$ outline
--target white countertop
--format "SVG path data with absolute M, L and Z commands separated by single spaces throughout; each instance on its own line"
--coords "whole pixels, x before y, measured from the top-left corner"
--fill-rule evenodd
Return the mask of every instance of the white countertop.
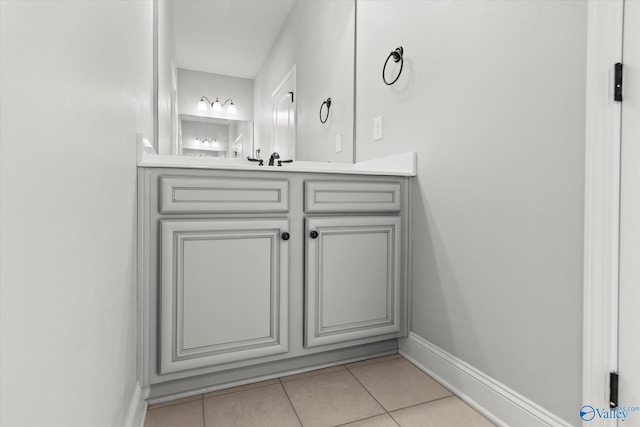
M 268 159 L 264 160 L 264 165 L 259 167 L 257 162 L 250 162 L 244 158 L 233 159 L 226 158 L 160 155 L 156 154 L 152 146 L 145 140 L 141 140 L 138 154 L 138 167 L 158 167 L 233 170 L 248 170 L 282 172 L 303 172 L 326 173 L 371 175 L 416 176 L 416 169 L 417 157 L 415 152 L 409 152 L 353 164 L 320 162 L 296 161 L 289 163 L 285 163 L 281 166 L 268 166 Z

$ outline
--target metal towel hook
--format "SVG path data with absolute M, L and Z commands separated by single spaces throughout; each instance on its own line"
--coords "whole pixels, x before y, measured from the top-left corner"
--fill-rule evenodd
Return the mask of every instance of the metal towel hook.
M 382 72 L 382 76 L 383 80 L 386 85 L 391 85 L 395 83 L 401 75 L 403 67 L 403 50 L 402 46 L 400 46 L 390 53 L 385 62 L 383 68 Z M 390 82 L 386 81 L 385 73 L 386 67 L 390 58 L 393 58 L 394 63 L 400 62 L 400 70 L 398 74 L 394 80 Z
M 330 107 L 331 105 L 331 98 L 327 98 L 327 100 L 322 103 L 320 109 L 319 115 L 320 119 L 320 122 L 324 124 L 328 120 Z M 326 114 L 324 120 L 323 119 L 322 111 L 325 104 L 326 106 Z

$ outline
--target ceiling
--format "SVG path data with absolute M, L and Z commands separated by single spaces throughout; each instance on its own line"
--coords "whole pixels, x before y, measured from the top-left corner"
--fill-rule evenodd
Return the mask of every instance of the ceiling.
M 252 79 L 255 77 L 287 18 L 296 0 L 173 0 L 171 6 L 173 20 L 175 43 L 175 58 L 179 68 Z

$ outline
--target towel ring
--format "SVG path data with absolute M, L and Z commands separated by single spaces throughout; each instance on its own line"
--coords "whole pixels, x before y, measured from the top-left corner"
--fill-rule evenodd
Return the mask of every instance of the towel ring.
M 403 50 L 402 46 L 400 46 L 390 53 L 385 62 L 383 68 L 382 72 L 382 76 L 383 80 L 386 85 L 391 85 L 395 83 L 401 75 L 403 67 Z M 385 73 L 386 67 L 390 58 L 393 58 L 394 63 L 400 62 L 400 70 L 398 74 L 394 80 L 390 82 L 386 81 Z
M 320 119 L 320 122 L 324 124 L 325 123 L 327 122 L 329 115 L 329 111 L 331 104 L 331 98 L 327 98 L 327 100 L 322 103 L 320 109 L 319 115 Z M 323 120 L 322 116 L 322 112 L 323 108 L 326 104 L 327 108 L 326 109 L 326 114 L 324 120 Z

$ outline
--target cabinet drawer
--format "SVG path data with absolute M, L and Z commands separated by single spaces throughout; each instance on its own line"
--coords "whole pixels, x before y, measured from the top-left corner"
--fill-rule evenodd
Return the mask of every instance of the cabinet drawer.
M 347 182 L 325 181 L 305 181 L 305 212 L 309 213 L 322 212 L 399 212 L 401 208 L 401 183 L 397 182 Z
M 288 180 L 274 179 L 265 179 L 197 177 L 186 177 L 162 176 L 160 180 L 160 186 L 159 209 L 160 213 L 187 213 L 191 212 L 200 213 L 231 212 L 289 212 L 289 190 Z

